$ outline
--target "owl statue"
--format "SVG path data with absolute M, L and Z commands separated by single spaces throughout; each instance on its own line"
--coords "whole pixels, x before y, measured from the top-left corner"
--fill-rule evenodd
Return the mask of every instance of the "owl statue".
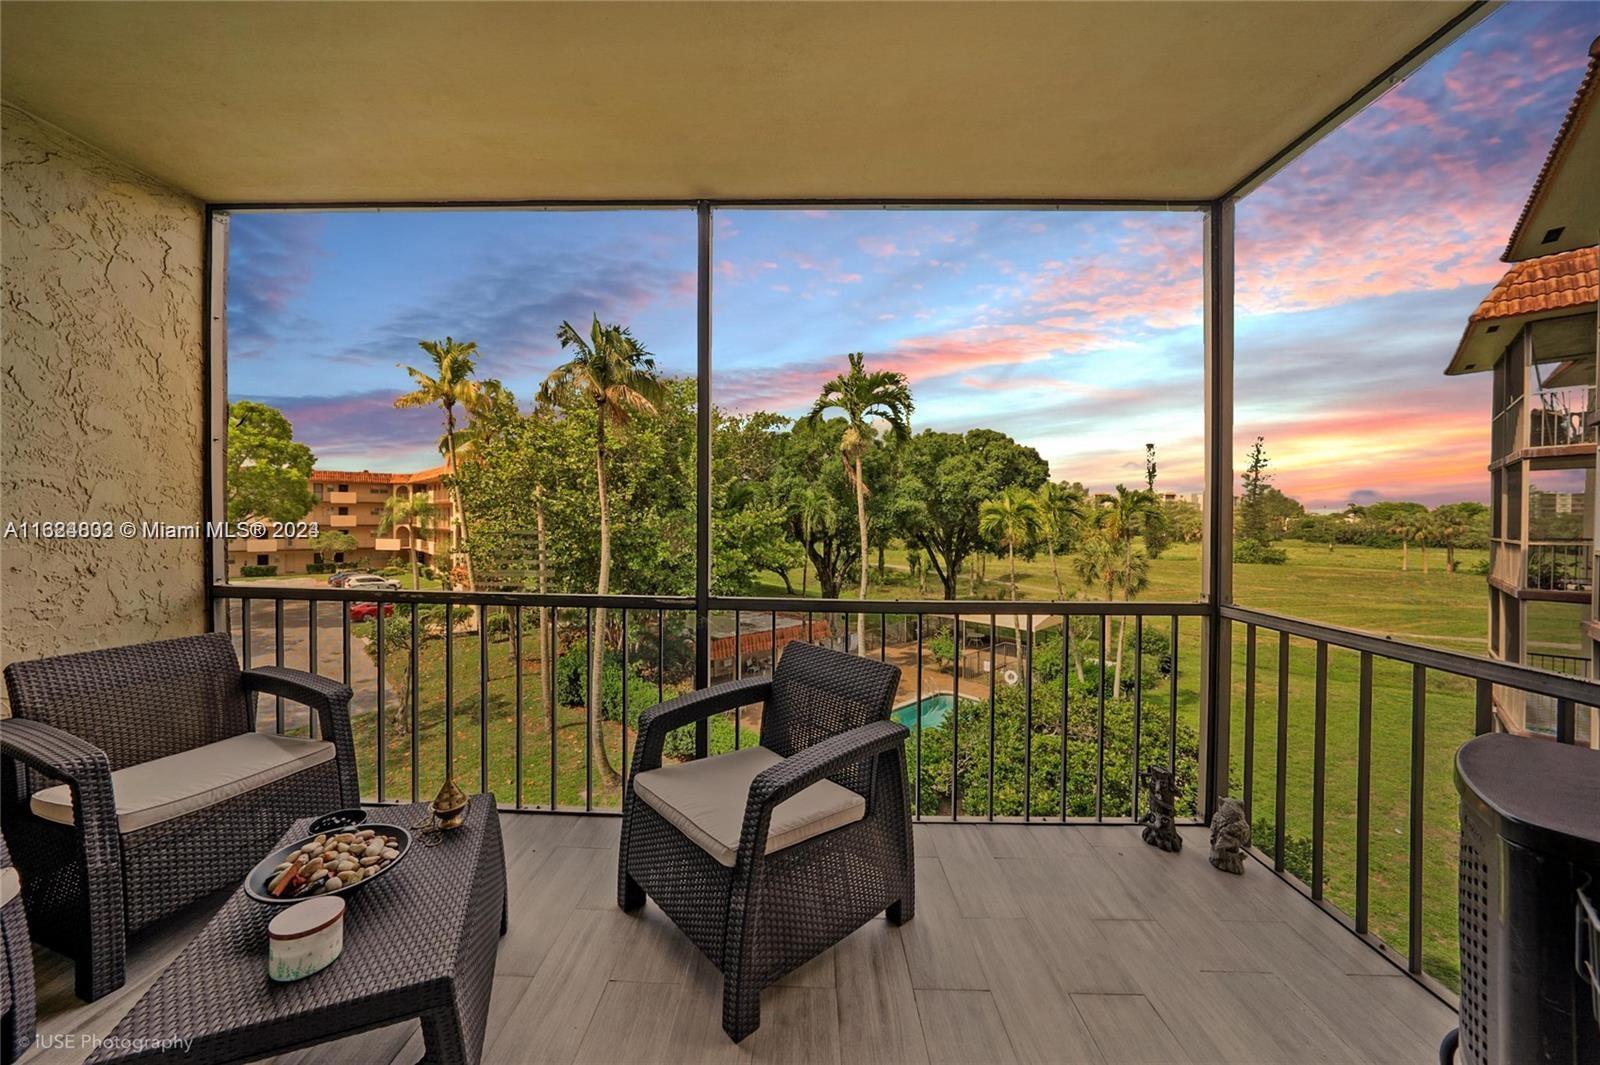
M 1222 871 L 1242 876 L 1245 852 L 1251 842 L 1251 828 L 1243 807 L 1236 799 L 1224 798 L 1212 819 L 1210 839 L 1210 863 Z

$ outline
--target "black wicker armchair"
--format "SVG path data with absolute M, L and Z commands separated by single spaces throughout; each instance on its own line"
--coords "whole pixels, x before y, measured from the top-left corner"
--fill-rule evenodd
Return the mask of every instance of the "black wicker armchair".
M 29 1049 L 35 1035 L 36 997 L 30 940 L 21 892 L 20 879 L 2 839 L 0 839 L 0 1064 L 9 1065 Z
M 316 675 L 275 667 L 241 671 L 227 635 L 209 634 L 10 664 L 4 671 L 13 717 L 0 725 L 0 823 L 16 863 L 33 938 L 75 958 L 77 995 L 92 1002 L 124 982 L 126 937 L 205 895 L 237 882 L 295 818 L 359 803 L 349 716 L 350 688 Z M 282 696 L 316 710 L 321 740 L 254 732 L 256 692 Z
M 723 1028 L 737 1042 L 759 1027 L 760 991 L 883 911 L 897 925 L 913 917 L 914 871 L 904 746 L 908 731 L 889 716 L 900 673 L 897 667 L 800 643 L 787 646 L 772 677 L 716 685 L 654 707 L 641 714 L 632 774 L 625 790 L 619 864 L 619 906 L 629 911 L 640 909 L 648 894 L 724 975 Z M 694 762 L 661 767 L 666 733 L 727 709 L 764 702 L 759 746 Z

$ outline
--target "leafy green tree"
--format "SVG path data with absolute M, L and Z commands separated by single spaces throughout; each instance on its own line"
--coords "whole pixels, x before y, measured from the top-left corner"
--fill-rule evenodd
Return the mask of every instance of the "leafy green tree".
M 419 537 L 431 537 L 438 509 L 429 497 L 413 493 L 406 495 L 392 495 L 386 502 L 378 530 L 379 535 L 387 535 L 403 527 L 409 531 L 410 563 L 413 589 L 420 587 L 417 541 Z
M 802 487 L 795 501 L 803 544 L 810 544 L 818 529 L 831 533 L 837 532 L 839 512 L 831 495 L 819 485 L 807 484 Z M 808 595 L 808 573 L 810 568 L 806 559 L 802 555 L 802 596 Z
M 1293 529 L 1306 514 L 1304 506 L 1298 501 L 1287 495 L 1275 487 L 1266 487 L 1262 493 L 1259 503 L 1268 533 L 1269 539 L 1278 539 Z
M 925 430 L 913 436 L 901 450 L 899 481 L 894 495 L 893 524 L 909 545 L 921 548 L 942 586 L 944 599 L 957 599 L 957 581 L 963 566 L 987 541 L 979 526 L 981 504 L 1013 486 L 1033 491 L 1048 481 L 1048 465 L 1035 449 L 1021 445 L 1003 433 L 987 429 L 973 429 L 962 435 Z
M 226 457 L 226 516 L 231 523 L 253 518 L 281 522 L 298 521 L 310 511 L 315 501 L 309 484 L 316 457 L 307 445 L 295 441 L 291 422 L 277 409 L 254 401 L 242 400 L 229 404 Z
M 777 574 L 790 594 L 794 592 L 788 571 L 798 562 L 805 567 L 800 545 L 787 534 L 785 503 L 775 493 L 783 430 L 789 423 L 787 418 L 764 412 L 741 416 L 713 410 L 712 510 L 715 516 L 713 523 L 712 587 L 715 594 L 746 594 L 762 571 Z
M 840 443 L 847 426 L 842 418 L 814 424 L 803 418 L 778 438 L 775 468 L 770 481 L 773 498 L 782 510 L 785 534 L 800 547 L 824 598 L 838 598 L 858 561 L 860 546 L 856 530 L 849 529 L 842 516 L 854 508 L 855 492 L 847 467 L 839 461 Z M 869 518 L 880 515 L 890 497 L 888 470 L 881 448 L 865 455 L 862 469 L 868 485 Z M 813 520 L 807 523 L 802 505 L 811 489 L 828 498 L 830 506 L 813 505 Z M 820 520 L 817 512 L 824 509 L 832 520 Z
M 845 429 L 840 441 L 840 456 L 851 472 L 851 481 L 855 490 L 859 545 L 859 599 L 866 600 L 868 590 L 867 560 L 869 547 L 867 507 L 867 485 L 862 466 L 862 458 L 878 437 L 872 423 L 877 419 L 887 425 L 891 439 L 902 443 L 910 434 L 910 418 L 914 405 L 905 374 L 893 371 L 865 371 L 863 352 L 848 354 L 849 369 L 825 383 L 807 418 L 814 424 L 821 421 L 828 411 L 839 411 L 843 416 Z M 861 612 L 856 618 L 858 647 L 865 650 L 866 614 Z
M 1188 544 L 1200 542 L 1203 531 L 1203 513 L 1201 508 L 1192 503 L 1179 500 L 1172 500 L 1162 503 L 1162 524 L 1166 531 L 1169 541 Z
M 1040 535 L 1041 523 L 1040 507 L 1032 492 L 1017 485 L 1012 485 L 1003 490 L 999 496 L 981 503 L 979 510 L 979 533 L 1003 545 L 1008 553 L 1011 599 L 1016 600 L 1018 591 L 1016 565 L 1016 555 L 1019 547 L 1025 551 L 1030 550 Z
M 316 554 L 328 558 L 341 553 L 354 552 L 360 545 L 355 536 L 341 529 L 327 528 L 320 529 L 317 535 L 311 539 L 310 546 Z
M 656 374 L 654 358 L 624 326 L 602 324 L 595 315 L 587 339 L 565 320 L 555 333 L 563 350 L 572 349 L 572 357 L 549 374 L 540 390 L 540 401 L 569 412 L 582 405 L 594 410 L 594 447 L 599 523 L 599 562 L 596 592 L 602 596 L 609 594 L 611 541 L 610 508 L 607 493 L 607 428 L 622 431 L 636 414 L 653 414 L 663 390 Z M 601 705 L 603 640 L 595 639 L 592 653 L 590 706 Z M 596 759 L 608 781 L 620 779 L 605 746 L 602 730 L 594 729 Z M 605 610 L 596 608 L 595 632 L 604 632 Z
M 445 431 L 440 441 L 440 451 L 446 455 L 450 469 L 447 480 L 453 497 L 453 516 L 458 542 L 467 541 L 469 534 L 467 515 L 459 480 L 461 465 L 458 460 L 456 407 L 469 407 L 477 399 L 479 386 L 473 379 L 478 352 L 476 342 L 457 342 L 449 335 L 443 340 L 419 341 L 418 345 L 429 357 L 433 365 L 431 373 L 412 366 L 403 366 L 416 388 L 395 398 L 394 407 L 403 409 L 438 406 L 444 415 Z M 467 588 L 475 587 L 471 559 L 467 553 L 465 560 Z

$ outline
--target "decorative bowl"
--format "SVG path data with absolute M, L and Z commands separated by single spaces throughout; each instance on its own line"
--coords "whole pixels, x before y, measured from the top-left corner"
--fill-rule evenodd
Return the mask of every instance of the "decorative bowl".
M 308 834 L 289 844 L 276 849 L 263 858 L 247 875 L 243 885 L 246 894 L 256 901 L 271 905 L 289 905 L 309 898 L 330 897 L 346 897 L 359 888 L 388 874 L 407 857 L 413 846 L 413 837 L 408 829 L 394 824 L 365 823 L 358 830 L 372 830 L 377 834 L 394 838 L 397 856 L 376 866 L 377 872 L 365 876 L 361 879 L 338 888 L 310 895 L 290 895 L 274 896 L 267 887 L 279 866 L 301 852 L 303 847 L 325 833 Z

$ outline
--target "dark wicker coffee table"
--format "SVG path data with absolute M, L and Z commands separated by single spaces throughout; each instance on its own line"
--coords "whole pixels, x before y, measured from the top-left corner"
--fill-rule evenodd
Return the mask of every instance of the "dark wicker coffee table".
M 493 796 L 473 796 L 465 825 L 429 848 L 418 840 L 400 866 L 347 898 L 343 953 L 330 967 L 298 982 L 276 985 L 267 978 L 267 923 L 280 909 L 255 902 L 239 890 L 169 966 L 88 1061 L 213 1063 L 250 1061 L 413 1018 L 420 1018 L 429 1062 L 475 1065 L 481 1057 L 498 940 L 505 928 L 505 867 L 499 823 Z M 372 820 L 410 826 L 426 814 L 426 804 L 372 808 Z M 306 834 L 303 819 L 284 836 L 285 843 Z

